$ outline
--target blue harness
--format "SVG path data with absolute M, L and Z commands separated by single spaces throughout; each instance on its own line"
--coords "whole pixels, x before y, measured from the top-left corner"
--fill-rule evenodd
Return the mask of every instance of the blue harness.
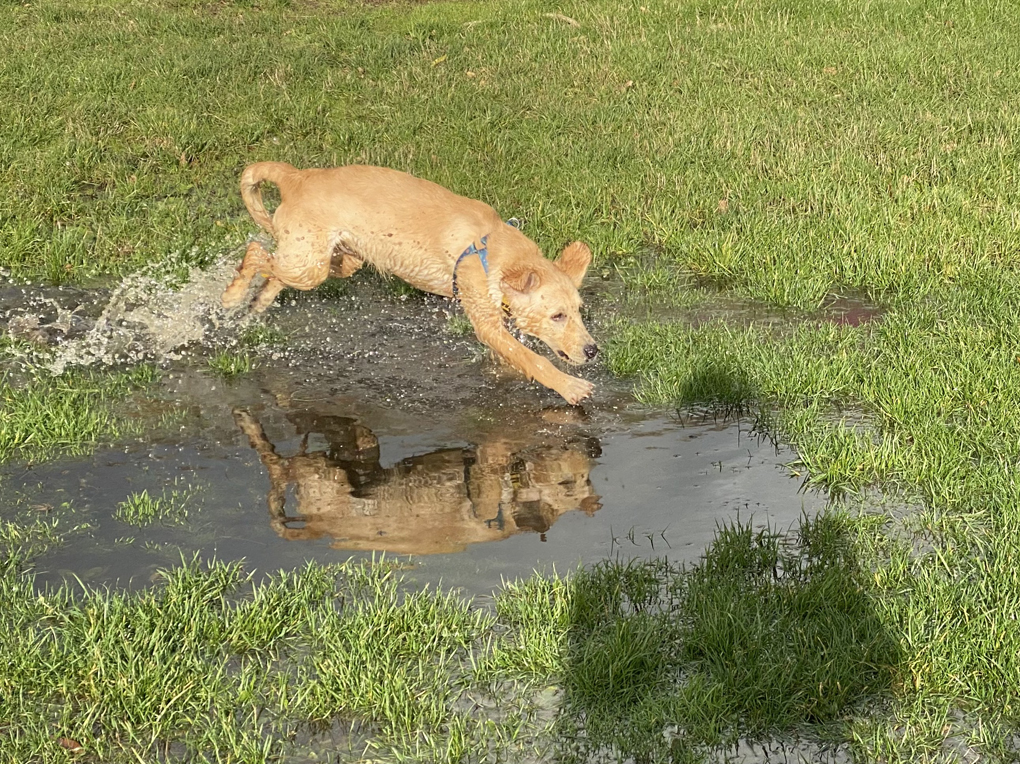
M 487 243 L 488 235 L 484 235 L 479 241 L 482 247 L 477 247 L 474 241 L 461 253 L 454 266 L 452 280 L 453 284 L 452 291 L 454 300 L 458 298 L 457 269 L 462 261 L 467 257 L 474 255 L 478 255 L 484 271 L 488 276 L 487 249 Z M 519 230 L 522 228 L 523 222 L 517 218 L 511 218 L 505 222 L 508 225 Z M 502 308 L 509 316 L 509 309 L 504 299 Z
M 483 267 L 484 272 L 488 275 L 487 250 L 487 244 L 488 234 L 480 238 L 481 249 L 477 247 L 474 241 L 461 253 L 456 262 L 453 271 L 453 298 L 458 300 L 457 269 L 462 261 L 467 257 L 473 255 L 478 255 L 480 261 Z

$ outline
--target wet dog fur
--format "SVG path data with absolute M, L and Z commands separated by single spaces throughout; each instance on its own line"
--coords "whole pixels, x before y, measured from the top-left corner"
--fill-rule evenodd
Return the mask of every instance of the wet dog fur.
M 331 276 L 349 277 L 366 262 L 381 272 L 392 274 L 424 291 L 452 298 L 456 267 L 457 295 L 477 335 L 501 360 L 575 404 L 592 394 L 593 384 L 564 372 L 517 341 L 504 326 L 504 304 L 520 330 L 543 341 L 558 357 L 576 366 L 593 359 L 599 350 L 581 320 L 579 288 L 591 260 L 590 248 L 580 241 L 567 245 L 554 262 L 544 258 L 537 245 L 503 220 L 490 205 L 458 195 L 432 182 L 387 168 L 355 165 L 336 168 L 300 170 L 286 163 L 264 162 L 247 166 L 241 177 L 241 193 L 251 217 L 277 241 L 273 254 L 256 241 L 250 243 L 236 277 L 223 293 L 222 302 L 228 309 L 241 303 L 253 278 L 261 272 L 267 280 L 252 302 L 252 310 L 264 311 L 285 286 L 309 291 Z M 260 187 L 265 181 L 278 185 L 281 201 L 271 218 L 262 203 Z M 487 236 L 488 271 L 476 254 L 457 260 L 473 242 L 478 248 Z

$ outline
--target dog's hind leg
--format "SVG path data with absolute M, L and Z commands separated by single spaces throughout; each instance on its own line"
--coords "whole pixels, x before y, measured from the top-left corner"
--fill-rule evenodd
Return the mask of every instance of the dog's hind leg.
M 335 278 L 347 278 L 351 276 L 364 265 L 364 261 L 352 255 L 342 254 L 344 255 L 335 255 L 331 263 L 329 273 L 330 277 Z
M 343 239 L 345 234 L 341 233 L 333 249 L 329 272 L 329 276 L 335 278 L 348 278 L 363 266 L 364 262 L 354 249 Z
M 262 261 L 255 255 L 252 260 L 252 265 L 261 264 L 267 273 L 267 281 L 252 302 L 252 311 L 259 313 L 265 311 L 285 287 L 310 291 L 327 279 L 330 271 L 330 258 L 326 253 L 327 247 L 322 238 L 302 229 L 291 223 L 290 227 L 278 226 L 281 230 L 277 240 L 276 250 L 271 256 L 266 253 Z
M 231 308 L 237 306 L 243 298 L 253 277 L 261 271 L 268 272 L 270 265 L 270 255 L 258 241 L 251 241 L 248 246 L 242 262 L 238 269 L 238 273 L 224 292 L 221 299 L 224 308 Z
M 285 283 L 271 275 L 256 296 L 251 305 L 252 311 L 256 313 L 262 313 L 273 303 L 281 291 L 286 287 Z

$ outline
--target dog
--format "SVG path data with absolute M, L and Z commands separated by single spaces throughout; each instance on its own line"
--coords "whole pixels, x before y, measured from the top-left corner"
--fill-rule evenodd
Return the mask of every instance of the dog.
M 592 383 L 566 373 L 516 340 L 505 325 L 504 314 L 509 315 L 520 330 L 543 341 L 558 357 L 575 366 L 589 362 L 598 354 L 598 347 L 581 320 L 579 288 L 592 257 L 589 247 L 581 241 L 567 245 L 554 262 L 544 258 L 537 245 L 485 203 L 455 194 L 439 185 L 393 169 L 363 165 L 301 170 L 280 161 L 250 164 L 241 175 L 241 194 L 254 221 L 276 240 L 276 252 L 271 254 L 257 241 L 250 242 L 237 275 L 221 296 L 224 308 L 239 306 L 253 278 L 261 272 L 267 279 L 251 305 L 255 312 L 265 311 L 284 287 L 311 290 L 330 277 L 349 277 L 367 262 L 382 273 L 395 275 L 420 290 L 460 300 L 478 338 L 503 361 L 558 394 L 572 405 L 592 395 Z M 271 218 L 262 203 L 260 186 L 269 181 L 279 188 L 281 201 Z

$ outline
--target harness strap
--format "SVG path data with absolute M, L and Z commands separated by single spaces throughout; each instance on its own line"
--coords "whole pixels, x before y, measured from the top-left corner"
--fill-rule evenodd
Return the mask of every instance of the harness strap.
M 453 299 L 457 300 L 459 291 L 457 280 L 457 270 L 461 262 L 467 257 L 477 254 L 483 267 L 485 274 L 488 275 L 487 248 L 487 243 L 488 235 L 484 235 L 478 242 L 482 245 L 478 248 L 474 241 L 461 253 L 456 262 L 453 270 L 452 283 L 452 289 Z M 510 319 L 511 313 L 509 304 L 504 296 L 501 303 L 501 308 L 505 318 Z M 520 228 L 520 222 L 513 218 L 506 223 L 516 228 Z
M 481 248 L 476 247 L 475 242 L 472 242 L 461 254 L 455 264 L 453 271 L 453 298 L 458 300 L 457 269 L 462 261 L 467 257 L 471 255 L 478 255 L 484 271 L 488 275 L 487 250 L 487 244 L 488 234 L 480 238 Z

